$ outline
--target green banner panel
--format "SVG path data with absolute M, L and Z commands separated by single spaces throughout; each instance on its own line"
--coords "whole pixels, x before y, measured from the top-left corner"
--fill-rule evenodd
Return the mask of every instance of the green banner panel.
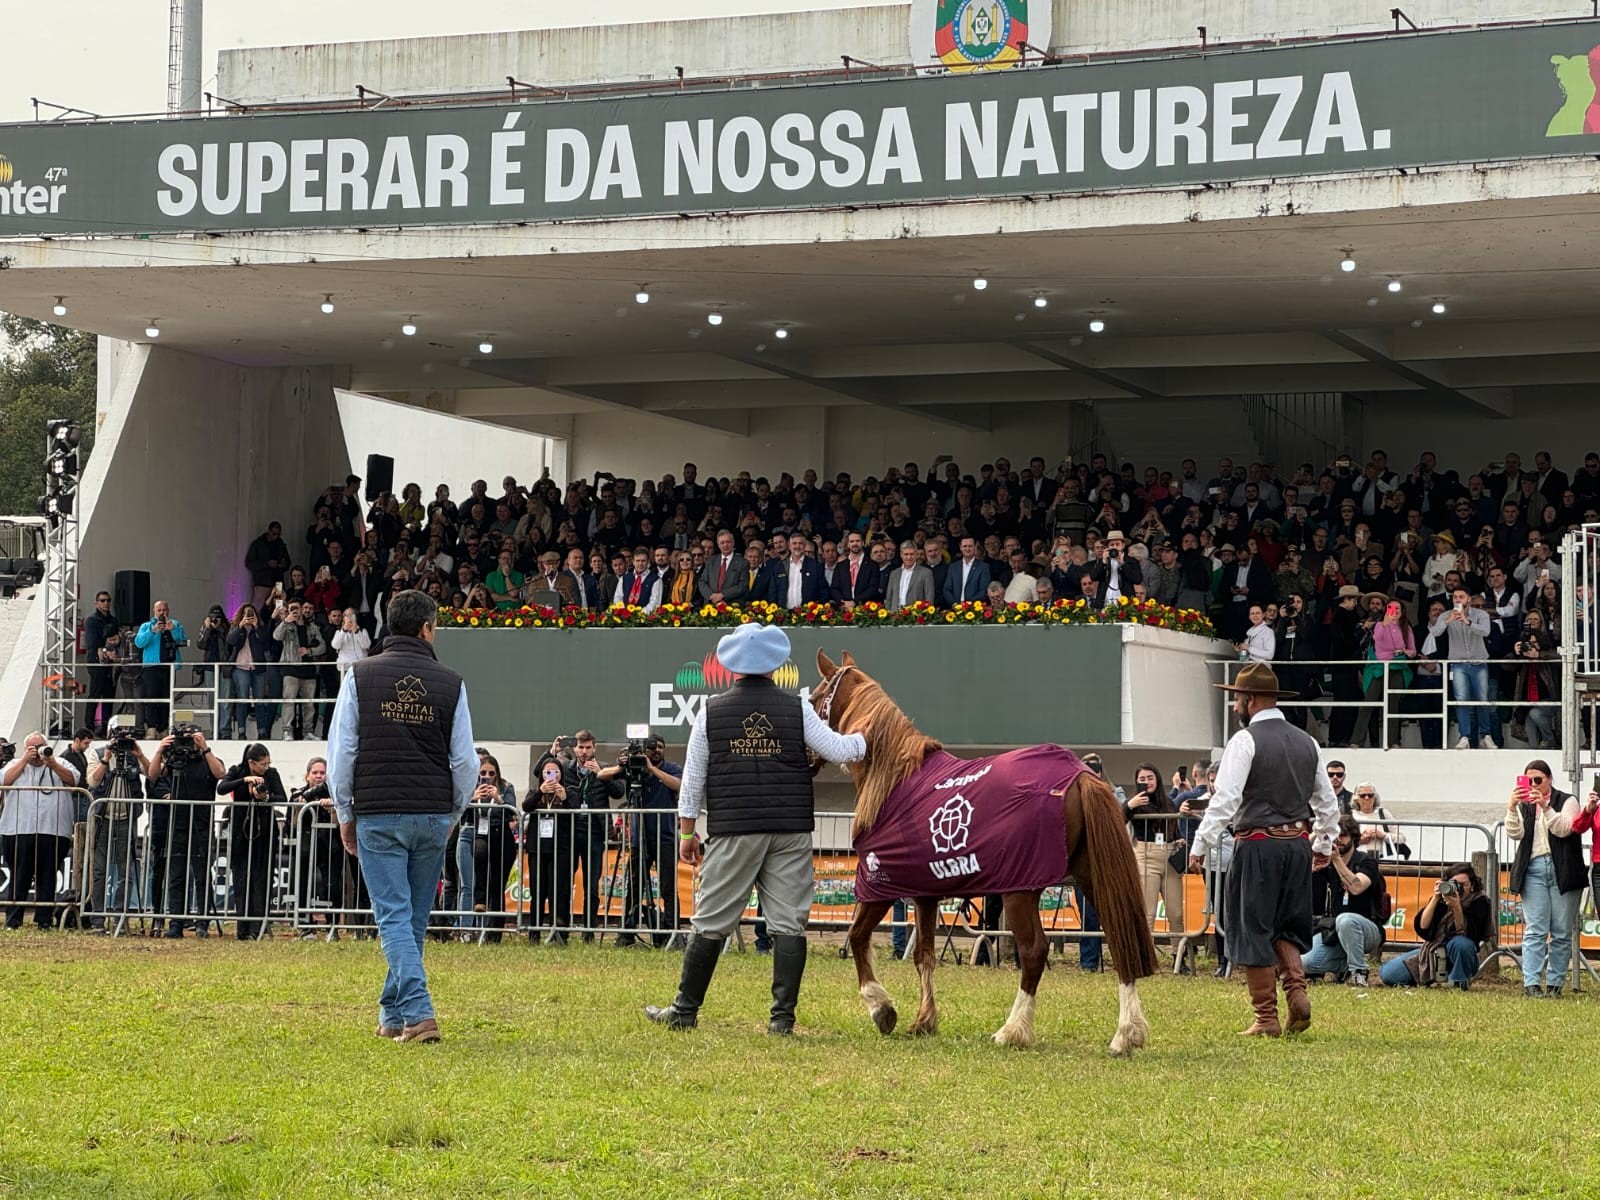
M 1074 746 L 1121 744 L 1121 629 L 1113 627 L 1038 627 L 959 629 L 789 629 L 794 653 L 775 678 L 782 687 L 805 694 L 818 682 L 815 658 L 820 647 L 835 661 L 848 649 L 862 669 L 878 679 L 924 732 L 954 746 L 1018 745 L 1055 742 Z M 476 735 L 480 740 L 541 741 L 586 727 L 604 741 L 619 741 L 627 724 L 647 722 L 671 742 L 682 743 L 705 697 L 725 691 L 732 681 L 713 655 L 723 629 L 532 632 L 510 630 L 439 630 L 436 645 L 440 659 L 465 675 Z
M 0 127 L 0 236 L 453 225 L 882 204 L 1172 186 L 1600 152 L 1600 20 L 1101 61 L 987 73 L 683 91 L 629 96 L 127 122 L 39 123 Z

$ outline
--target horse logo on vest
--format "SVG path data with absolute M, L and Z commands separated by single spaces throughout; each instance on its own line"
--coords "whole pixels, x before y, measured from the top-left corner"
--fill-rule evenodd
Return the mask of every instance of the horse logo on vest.
M 406 675 L 395 682 L 395 699 L 381 701 L 379 706 L 380 716 L 384 719 L 412 726 L 429 725 L 437 722 L 433 706 L 419 703 L 429 694 L 423 682 L 417 675 Z
M 733 756 L 744 758 L 777 758 L 782 752 L 782 742 L 773 736 L 774 729 L 770 720 L 764 714 L 757 712 L 742 719 L 743 736 L 730 739 L 729 750 Z

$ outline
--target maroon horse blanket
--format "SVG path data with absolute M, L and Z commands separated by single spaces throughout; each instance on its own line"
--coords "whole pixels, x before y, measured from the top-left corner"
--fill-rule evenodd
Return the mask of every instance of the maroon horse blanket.
M 1063 793 L 1086 767 L 1073 752 L 1053 744 L 1026 748 L 990 758 L 964 760 L 941 750 L 928 756 L 921 768 L 892 789 L 873 827 L 856 840 L 858 902 L 1041 890 L 1059 884 L 1067 873 Z

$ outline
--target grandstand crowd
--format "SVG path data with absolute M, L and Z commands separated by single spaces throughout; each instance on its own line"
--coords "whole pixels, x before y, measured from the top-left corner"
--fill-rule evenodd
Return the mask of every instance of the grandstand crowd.
M 444 483 L 426 500 L 418 482 L 364 503 L 358 476 L 324 490 L 287 536 L 274 520 L 245 554 L 253 595 L 231 615 L 216 605 L 191 634 L 177 618 L 111 612 L 105 592 L 84 627 L 91 672 L 87 726 L 99 731 L 111 709 L 142 699 L 147 728 L 164 729 L 172 662 L 216 664 L 226 686 L 219 736 L 315 736 L 337 688 L 337 672 L 373 650 L 388 595 L 418 587 L 452 608 L 655 606 L 763 600 L 782 606 L 935 603 L 1110 603 L 1129 596 L 1205 612 L 1243 657 L 1271 662 L 1304 700 L 1341 703 L 1290 712 L 1334 747 L 1398 744 L 1404 723 L 1427 746 L 1504 746 L 1507 731 L 1535 748 L 1556 743 L 1561 536 L 1571 527 L 1600 520 L 1600 457 L 1590 451 L 1569 477 L 1541 450 L 1528 470 L 1514 451 L 1478 470 L 1442 469 L 1429 451 L 1401 472 L 1382 449 L 1282 474 L 1270 464 L 1183 461 L 1175 472 L 1125 463 L 995 459 L 972 474 L 943 455 L 924 470 L 914 461 L 856 481 L 849 473 L 701 478 L 695 464 L 643 482 L 603 473 L 567 484 L 504 478 L 496 495 L 481 478 L 457 501 Z M 1448 671 L 1453 728 L 1446 733 L 1440 696 Z

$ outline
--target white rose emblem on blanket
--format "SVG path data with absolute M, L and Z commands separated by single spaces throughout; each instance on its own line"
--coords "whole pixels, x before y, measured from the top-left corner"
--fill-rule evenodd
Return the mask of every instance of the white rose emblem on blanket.
M 974 809 L 961 793 L 957 793 L 931 814 L 929 824 L 934 849 L 936 853 L 947 855 L 963 850 L 968 846 L 970 824 Z

